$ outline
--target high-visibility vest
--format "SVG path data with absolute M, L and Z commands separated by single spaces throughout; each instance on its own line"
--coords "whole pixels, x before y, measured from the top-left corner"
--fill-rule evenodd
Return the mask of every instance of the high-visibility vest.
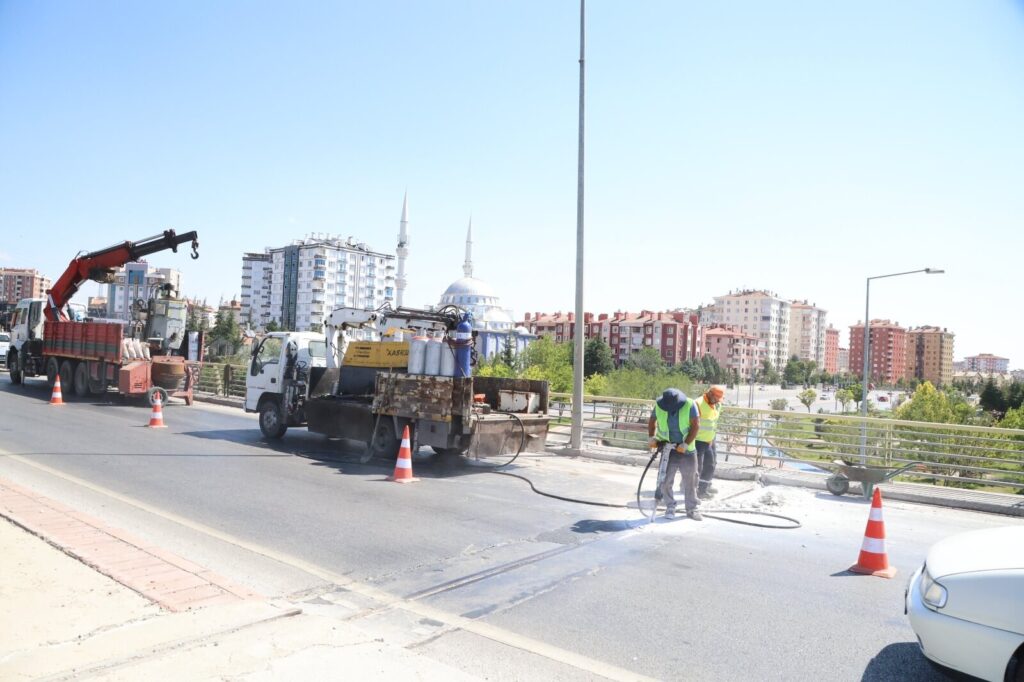
M 670 441 L 670 432 L 668 419 L 669 413 L 656 404 L 655 406 L 656 428 L 655 438 L 660 441 Z M 677 413 L 678 429 L 681 435 L 685 438 L 689 430 L 689 421 L 694 401 L 688 397 L 684 404 Z M 695 446 L 691 441 L 686 450 L 691 451 L 695 450 Z
M 705 442 L 710 442 L 714 440 L 717 430 L 717 425 L 720 414 L 720 408 L 708 404 L 703 396 L 696 400 L 700 416 L 700 427 L 695 440 Z

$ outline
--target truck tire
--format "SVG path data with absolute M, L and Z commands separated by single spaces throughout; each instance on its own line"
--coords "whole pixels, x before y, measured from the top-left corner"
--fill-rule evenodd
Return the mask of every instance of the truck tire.
M 368 451 L 372 457 L 386 459 L 396 459 L 400 443 L 395 431 L 394 422 L 391 417 L 385 415 L 377 419 L 373 434 L 368 444 Z
M 56 379 L 56 377 L 59 371 L 60 364 L 57 358 L 53 357 L 48 357 L 46 363 L 46 374 L 48 385 L 52 388 Z
M 70 392 L 73 388 L 75 369 L 76 363 L 69 359 L 64 359 L 60 365 L 59 374 L 62 390 Z
M 89 393 L 89 372 L 88 363 L 83 361 L 78 363 L 75 369 L 73 383 L 74 381 L 74 393 L 79 398 L 85 398 Z
M 167 390 L 161 387 L 152 387 L 147 392 L 147 402 L 151 407 L 155 405 L 155 396 L 159 393 L 161 405 L 166 407 L 169 397 Z
M 6 363 L 12 384 L 17 385 L 22 384 L 22 374 L 19 365 L 19 355 L 14 352 L 9 352 L 6 359 Z
M 272 440 L 276 440 L 282 438 L 287 430 L 284 415 L 279 402 L 275 400 L 267 400 L 260 406 L 259 413 L 259 423 L 260 429 L 265 437 Z

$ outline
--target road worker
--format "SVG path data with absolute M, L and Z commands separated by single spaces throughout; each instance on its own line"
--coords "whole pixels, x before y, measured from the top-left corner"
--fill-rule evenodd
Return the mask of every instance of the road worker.
M 694 442 L 700 427 L 699 411 L 695 402 L 678 389 L 670 388 L 657 400 L 648 422 L 649 446 L 658 449 L 662 456 L 669 456 L 665 479 L 660 487 L 666 504 L 666 518 L 675 518 L 676 501 L 672 490 L 676 474 L 680 471 L 682 478 L 681 488 L 684 496 L 686 513 L 689 518 L 700 521 L 704 519 L 697 509 L 697 457 Z
M 715 446 L 715 441 L 721 408 L 721 403 L 725 394 L 725 387 L 720 385 L 711 385 L 705 393 L 695 401 L 699 412 L 700 426 L 695 442 L 698 466 L 698 487 L 697 494 L 699 499 L 709 499 L 717 493 L 717 489 L 711 485 L 716 467 L 717 457 Z

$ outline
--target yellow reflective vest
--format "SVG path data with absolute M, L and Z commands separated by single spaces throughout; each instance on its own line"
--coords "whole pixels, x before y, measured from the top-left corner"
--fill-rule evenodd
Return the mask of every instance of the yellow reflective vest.
M 713 441 L 716 435 L 719 416 L 721 411 L 719 407 L 708 404 L 703 394 L 696 402 L 700 415 L 700 428 L 696 437 L 696 441 L 709 442 Z
M 655 403 L 656 432 L 654 437 L 660 441 L 670 441 L 669 414 Z M 689 424 L 690 416 L 694 403 L 693 399 L 687 398 L 687 399 L 676 415 L 678 422 L 677 428 L 684 439 L 689 432 L 690 425 Z M 695 450 L 695 444 L 692 442 L 687 445 L 687 451 L 691 451 Z

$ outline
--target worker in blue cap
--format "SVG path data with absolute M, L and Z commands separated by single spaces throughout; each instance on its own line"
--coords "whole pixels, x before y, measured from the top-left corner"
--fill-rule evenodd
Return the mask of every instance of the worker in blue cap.
M 681 473 L 686 515 L 693 520 L 704 520 L 698 509 L 697 484 L 698 478 L 695 440 L 700 428 L 700 413 L 695 401 L 689 398 L 679 389 L 670 388 L 657 400 L 648 422 L 649 445 L 669 458 L 665 479 L 661 484 L 662 495 L 666 505 L 666 518 L 675 518 L 676 501 L 672 489 L 677 471 Z

